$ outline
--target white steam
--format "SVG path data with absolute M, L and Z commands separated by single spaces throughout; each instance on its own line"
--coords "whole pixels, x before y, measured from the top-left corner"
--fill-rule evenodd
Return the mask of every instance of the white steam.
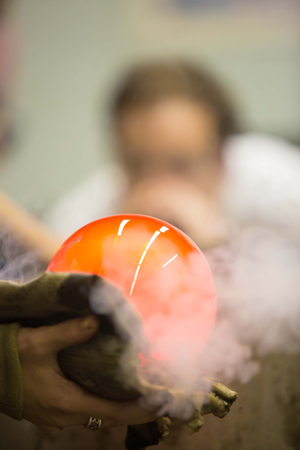
M 199 344 L 196 339 L 187 349 L 178 351 L 176 332 L 176 324 L 162 336 L 165 347 L 178 356 L 168 367 L 170 377 L 161 377 L 161 373 L 155 365 L 150 373 L 150 382 L 162 383 L 166 390 L 149 392 L 144 399 L 149 406 L 160 405 L 166 410 L 182 417 L 188 417 L 192 408 L 188 395 L 199 388 L 202 372 L 225 383 L 236 381 L 247 383 L 259 370 L 258 357 L 277 352 L 291 353 L 300 351 L 300 245 L 282 237 L 274 231 L 256 228 L 252 228 L 245 231 L 234 241 L 225 246 L 214 249 L 206 254 L 214 276 L 218 297 L 218 310 L 216 323 L 208 343 L 200 357 L 196 357 Z M 115 325 L 132 342 L 131 353 L 125 354 L 121 362 L 123 369 L 128 371 L 129 379 L 137 368 L 127 363 L 133 360 L 132 349 L 142 351 L 148 346 L 132 307 L 120 297 L 106 293 L 102 297 L 110 300 L 99 303 L 99 296 L 91 299 L 94 312 L 101 314 L 114 314 Z M 22 252 L 20 245 L 3 232 L 0 236 L 1 245 L 0 260 L 0 278 L 24 282 L 37 275 L 42 268 L 37 252 Z M 184 388 L 186 394 L 182 397 L 175 397 L 170 394 L 170 389 Z M 166 320 L 158 314 L 155 318 L 154 328 Z M 196 315 L 191 315 L 191 330 L 195 329 Z M 206 385 L 205 389 L 209 390 L 210 386 Z M 183 308 L 182 317 L 186 314 Z
M 29 251 L 24 248 L 17 238 L 11 235 L 12 234 L 3 230 L 0 231 L 0 280 L 6 280 L 17 281 L 23 283 L 30 281 L 39 275 L 47 267 L 42 262 L 40 257 L 38 251 L 34 250 Z
M 171 353 L 177 353 L 176 361 L 169 364 L 168 369 L 170 377 L 161 378 L 161 373 L 155 365 L 150 372 L 150 381 L 161 383 L 167 388 L 184 388 L 187 396 L 178 399 L 171 396 L 168 391 L 152 392 L 146 399 L 148 405 L 163 404 L 166 411 L 175 411 L 177 415 L 189 415 L 190 404 L 188 400 L 190 394 L 200 386 L 202 374 L 204 373 L 225 383 L 236 381 L 247 383 L 259 370 L 259 357 L 276 352 L 291 353 L 300 351 L 300 246 L 273 231 L 260 228 L 250 228 L 241 233 L 239 238 L 225 246 L 213 250 L 206 255 L 214 275 L 218 296 L 218 310 L 216 322 L 209 341 L 199 359 L 195 357 L 198 344 L 197 340 L 183 351 L 176 346 L 176 320 L 173 329 L 168 329 L 163 338 Z M 123 306 L 120 310 L 119 318 L 123 328 L 128 316 Z M 134 332 L 130 334 L 137 347 L 140 339 Z M 155 317 L 155 322 L 162 322 L 166 319 L 158 313 Z M 123 361 L 124 367 L 129 362 L 125 357 Z M 191 316 L 191 321 L 196 320 L 195 316 Z M 192 322 L 191 330 L 195 328 Z
M 152 345 L 145 334 L 142 320 L 134 308 L 124 297 L 121 291 L 105 281 L 95 287 L 90 297 L 90 306 L 94 313 L 101 315 L 107 315 L 121 338 L 128 343 L 119 361 L 119 379 L 123 386 L 141 393 L 140 403 L 147 409 L 151 410 L 155 409 L 158 415 L 170 414 L 184 421 L 190 420 L 194 413 L 196 408 L 202 404 L 205 393 L 210 392 L 211 382 L 200 377 L 196 357 L 191 358 L 189 352 L 179 354 L 175 362 L 161 361 L 151 358 L 151 351 Z M 146 366 L 141 366 L 141 362 L 138 356 L 139 352 L 147 361 Z M 172 343 L 172 330 L 168 329 L 170 341 L 169 347 L 173 352 Z M 201 398 L 194 393 L 201 389 Z M 163 317 L 156 316 L 158 320 L 163 321 Z M 111 344 L 103 343 L 107 346 Z
M 243 382 L 249 381 L 259 370 L 259 366 L 254 358 L 276 352 L 291 353 L 300 351 L 300 246 L 286 238 L 282 237 L 274 231 L 257 228 L 247 230 L 240 235 L 239 239 L 227 246 L 211 251 L 207 256 L 214 274 L 218 295 L 218 311 L 217 320 L 210 340 L 201 357 L 201 366 L 203 370 L 227 383 L 236 380 Z

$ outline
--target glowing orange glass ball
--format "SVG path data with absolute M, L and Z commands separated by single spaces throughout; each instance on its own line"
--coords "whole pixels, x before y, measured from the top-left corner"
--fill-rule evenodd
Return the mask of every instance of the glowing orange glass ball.
M 187 352 L 195 356 L 199 355 L 210 336 L 216 313 L 216 294 L 213 276 L 206 260 L 196 245 L 184 233 L 167 223 L 151 217 L 130 214 L 107 217 L 88 224 L 76 232 L 64 242 L 49 264 L 48 271 L 59 272 L 82 272 L 96 274 L 109 281 L 122 290 L 125 297 L 136 309 L 143 320 L 145 331 L 152 342 L 154 347 L 153 355 L 159 358 L 175 358 L 177 353 Z

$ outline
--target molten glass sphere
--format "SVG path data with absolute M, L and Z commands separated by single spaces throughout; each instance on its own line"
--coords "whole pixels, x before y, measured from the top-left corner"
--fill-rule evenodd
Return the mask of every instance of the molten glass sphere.
M 76 232 L 64 242 L 49 264 L 48 271 L 59 272 L 80 272 L 97 274 L 121 289 L 125 297 L 135 308 L 143 320 L 145 332 L 153 344 L 153 356 L 159 359 L 174 358 L 178 352 L 189 353 L 194 356 L 199 355 L 208 340 L 213 327 L 216 313 L 216 292 L 212 273 L 204 256 L 195 244 L 181 231 L 169 224 L 158 219 L 145 216 L 128 214 L 107 217 L 88 224 Z

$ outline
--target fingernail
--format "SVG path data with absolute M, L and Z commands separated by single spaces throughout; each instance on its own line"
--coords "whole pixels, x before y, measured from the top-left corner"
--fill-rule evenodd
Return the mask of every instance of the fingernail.
M 84 331 L 90 331 L 95 328 L 96 322 L 94 318 L 95 317 L 90 316 L 83 319 L 80 323 L 80 328 Z

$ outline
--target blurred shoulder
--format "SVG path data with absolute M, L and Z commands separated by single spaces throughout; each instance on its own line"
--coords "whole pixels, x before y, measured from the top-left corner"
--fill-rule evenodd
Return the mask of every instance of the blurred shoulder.
M 249 169 L 253 168 L 257 171 L 261 168 L 271 168 L 282 164 L 286 165 L 295 164 L 293 163 L 300 164 L 300 149 L 296 146 L 280 138 L 260 133 L 248 133 L 244 134 L 233 136 L 228 139 L 224 147 L 224 162 L 227 169 L 241 169 L 244 167 Z
M 247 223 L 254 221 L 274 226 L 275 225 L 286 226 L 286 224 L 299 224 L 300 214 L 300 151 L 298 147 L 279 138 L 261 134 L 247 134 L 233 137 L 228 140 L 224 149 L 224 160 L 225 174 L 223 192 L 223 199 L 225 207 L 230 214 L 242 222 Z

